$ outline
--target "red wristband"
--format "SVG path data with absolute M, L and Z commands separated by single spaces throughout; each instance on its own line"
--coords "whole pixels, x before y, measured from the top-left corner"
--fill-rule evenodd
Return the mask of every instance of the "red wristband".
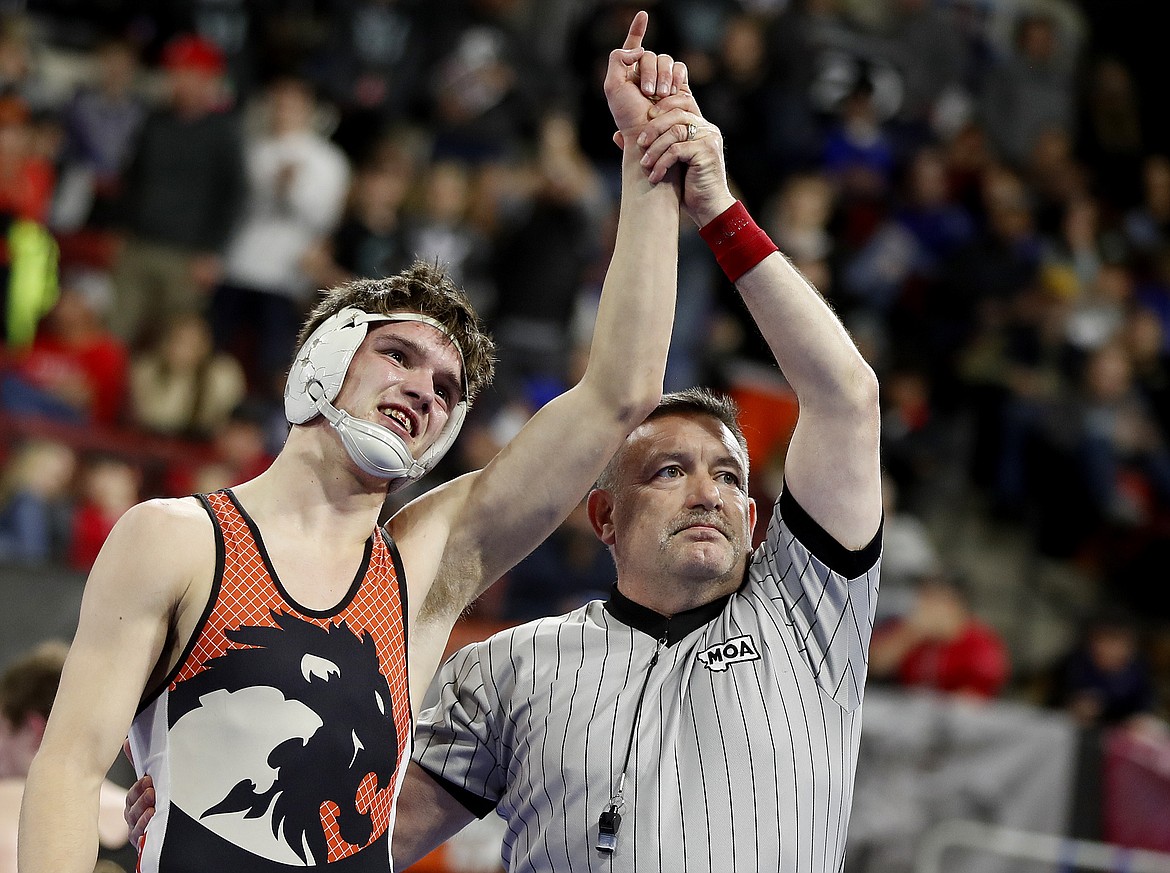
M 769 237 L 752 219 L 741 202 L 737 202 L 699 230 L 700 235 L 712 250 L 718 263 L 731 282 L 735 283 L 746 273 L 778 248 Z

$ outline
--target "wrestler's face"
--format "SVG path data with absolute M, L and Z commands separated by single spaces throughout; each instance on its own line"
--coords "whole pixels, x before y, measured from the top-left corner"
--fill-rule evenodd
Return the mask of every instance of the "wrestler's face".
M 621 450 L 615 492 L 595 492 L 591 497 L 591 516 L 601 540 L 612 548 L 620 580 L 653 579 L 665 583 L 734 590 L 742 580 L 755 520 L 755 504 L 747 495 L 746 460 L 742 449 L 728 428 L 712 416 L 693 412 L 664 414 L 643 424 L 632 433 Z
M 334 405 L 352 415 L 387 428 L 402 438 L 413 456 L 417 457 L 434 443 L 462 395 L 462 362 L 459 352 L 445 333 L 432 325 L 415 321 L 380 323 L 373 326 L 354 355 Z

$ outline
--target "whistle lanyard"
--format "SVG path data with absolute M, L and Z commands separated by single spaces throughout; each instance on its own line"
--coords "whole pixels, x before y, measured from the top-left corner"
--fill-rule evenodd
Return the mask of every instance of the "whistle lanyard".
M 648 664 L 642 686 L 636 702 L 633 721 L 618 781 L 617 790 L 600 816 L 597 849 L 605 853 L 611 853 L 616 849 L 617 833 L 621 823 L 621 810 L 624 806 L 624 790 L 632 751 L 640 718 L 641 708 L 653 669 L 657 664 L 661 652 L 668 642 L 665 633 L 657 642 L 655 650 Z

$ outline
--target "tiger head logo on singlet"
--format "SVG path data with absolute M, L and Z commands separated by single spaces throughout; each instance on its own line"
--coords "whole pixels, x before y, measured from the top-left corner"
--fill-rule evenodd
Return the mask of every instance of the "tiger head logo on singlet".
M 243 626 L 226 632 L 234 647 L 205 662 L 203 670 L 174 689 L 169 718 L 173 740 L 193 753 L 174 756 L 173 767 L 188 762 L 199 768 L 198 778 L 176 778 L 175 785 L 192 786 L 192 795 L 173 800 L 203 826 L 236 845 L 277 862 L 307 866 L 324 863 L 330 848 L 325 820 L 335 815 L 337 836 L 353 846 L 364 846 L 376 837 L 368 796 L 391 785 L 394 758 L 381 751 L 398 743 L 388 683 L 379 670 L 377 650 L 369 632 L 358 637 L 344 621 L 324 627 L 273 610 L 274 626 Z M 224 747 L 222 725 L 243 722 L 264 731 L 266 748 L 250 750 Z

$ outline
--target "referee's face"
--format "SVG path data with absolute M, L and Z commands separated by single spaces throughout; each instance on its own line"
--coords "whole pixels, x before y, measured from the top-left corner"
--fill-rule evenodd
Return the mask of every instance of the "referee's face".
M 631 434 L 623 448 L 618 470 L 619 483 L 613 493 L 599 491 L 590 496 L 590 515 L 600 539 L 612 548 L 620 582 L 631 592 L 646 582 L 654 589 L 680 586 L 703 595 L 698 602 L 737 588 L 742 579 L 755 519 L 755 505 L 746 492 L 746 465 L 741 448 L 727 428 L 714 417 L 697 413 L 668 414 L 644 423 Z

